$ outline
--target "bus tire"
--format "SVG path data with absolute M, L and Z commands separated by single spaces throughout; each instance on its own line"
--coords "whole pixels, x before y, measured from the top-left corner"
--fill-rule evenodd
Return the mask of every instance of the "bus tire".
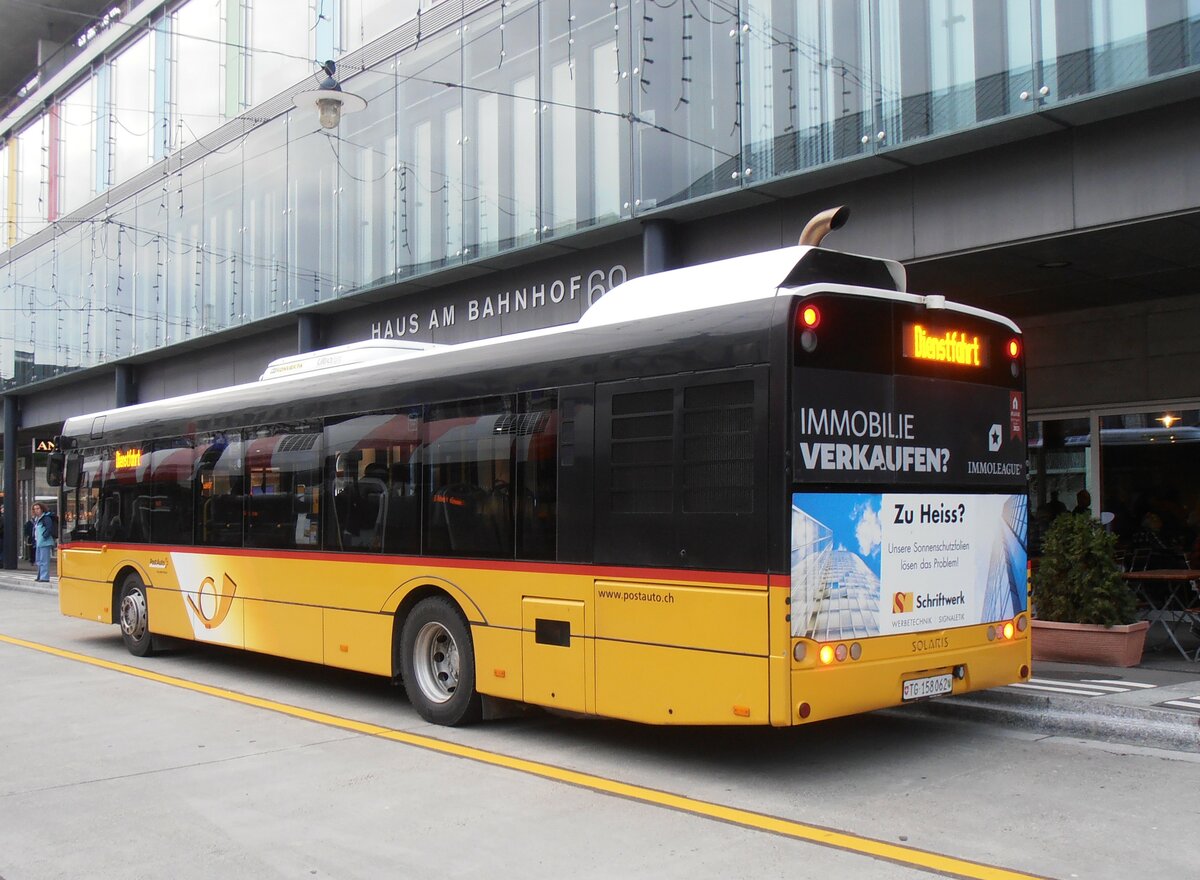
M 135 656 L 144 657 L 153 654 L 153 638 L 149 628 L 148 607 L 146 589 L 139 575 L 132 572 L 127 574 L 122 582 L 118 606 L 118 620 L 125 645 L 129 652 Z
M 473 646 L 468 623 L 452 601 L 444 597 L 430 597 L 419 602 L 407 616 L 401 634 L 401 662 L 403 682 L 410 702 L 422 718 L 431 723 L 450 726 L 478 721 L 482 715 L 482 700 L 475 688 L 475 666 Z

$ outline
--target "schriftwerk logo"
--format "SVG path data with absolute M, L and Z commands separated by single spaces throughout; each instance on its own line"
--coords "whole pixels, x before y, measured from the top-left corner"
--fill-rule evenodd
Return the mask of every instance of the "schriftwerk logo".
M 914 594 L 911 592 L 896 592 L 893 598 L 893 614 L 911 613 L 914 609 Z

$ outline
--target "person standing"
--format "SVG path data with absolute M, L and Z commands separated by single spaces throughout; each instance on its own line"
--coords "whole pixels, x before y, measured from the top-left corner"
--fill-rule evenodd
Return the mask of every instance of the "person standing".
M 4 569 L 6 554 L 6 547 L 4 539 L 5 531 L 4 505 L 0 502 L 0 570 Z
M 46 511 L 40 503 L 35 503 L 32 507 L 33 515 L 31 519 L 37 569 L 36 581 L 49 583 L 49 566 L 51 551 L 55 544 L 55 533 L 53 515 Z

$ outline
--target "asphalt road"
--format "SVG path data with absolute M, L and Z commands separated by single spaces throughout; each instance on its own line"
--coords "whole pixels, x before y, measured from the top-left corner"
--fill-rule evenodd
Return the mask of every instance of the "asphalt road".
M 186 646 L 143 661 L 125 653 L 116 628 L 60 617 L 52 596 L 0 590 L 0 878 L 166 878 L 590 877 L 901 878 L 930 876 L 1100 878 L 1196 876 L 1200 862 L 1200 756 L 1041 735 L 895 710 L 792 730 L 666 729 L 537 713 L 456 730 L 426 726 L 387 681 L 210 647 Z

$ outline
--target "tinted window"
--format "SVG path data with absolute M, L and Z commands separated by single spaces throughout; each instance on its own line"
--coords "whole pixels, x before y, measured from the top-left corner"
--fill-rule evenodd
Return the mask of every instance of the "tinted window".
M 328 501 L 324 519 L 326 549 L 414 554 L 420 552 L 420 524 L 421 520 L 419 451 L 421 435 L 420 410 L 365 415 L 325 425 L 325 447 Z
M 321 434 L 320 428 L 310 424 L 264 426 L 247 432 L 245 459 L 246 477 L 244 546 L 260 548 L 320 548 Z
M 535 392 L 521 396 L 515 441 L 516 483 L 513 495 L 516 532 L 516 556 L 522 559 L 555 559 L 557 510 L 558 419 L 557 392 Z
M 243 444 L 239 431 L 214 433 L 198 440 L 196 446 L 198 460 L 195 493 L 195 544 L 211 546 L 242 546 L 243 506 L 245 491 L 245 480 L 243 470 Z
M 152 492 L 145 510 L 151 540 L 155 543 L 189 545 L 193 542 L 193 513 L 194 509 L 193 490 L 196 461 L 196 450 L 191 439 L 155 441 L 151 454 Z
M 76 540 L 91 540 L 99 537 L 101 521 L 101 493 L 106 465 L 105 450 L 101 449 L 80 450 L 81 462 L 81 473 L 79 486 L 75 491 L 75 506 L 74 523 L 71 537 Z
M 426 513 L 426 552 L 433 554 L 495 558 L 512 558 L 514 553 L 512 502 L 512 453 L 520 422 L 514 410 L 512 398 L 504 397 L 437 405 L 430 408 L 426 428 L 427 444 L 424 449 L 428 494 Z

